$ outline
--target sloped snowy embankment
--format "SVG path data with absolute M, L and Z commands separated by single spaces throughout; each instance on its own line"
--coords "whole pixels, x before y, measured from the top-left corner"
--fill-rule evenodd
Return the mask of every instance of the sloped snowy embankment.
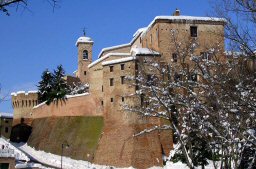
M 56 155 L 42 151 L 38 151 L 33 148 L 32 148 L 26 144 L 13 144 L 17 147 L 31 156 L 35 159 L 44 164 L 49 164 L 47 165 L 58 167 L 60 168 L 61 164 L 61 157 L 58 155 Z M 68 157 L 63 157 L 63 168 L 68 169 L 87 169 L 91 168 L 102 169 L 110 169 L 110 166 L 104 166 L 100 165 L 92 164 L 90 162 L 78 160 L 74 160 Z M 184 164 L 180 162 L 177 163 L 167 162 L 167 165 L 164 167 L 152 167 L 149 169 L 188 169 L 188 167 Z M 209 165 L 204 168 L 206 169 L 214 169 L 213 164 L 212 165 L 211 161 Z M 23 153 L 19 153 L 24 155 L 21 155 L 27 158 Z M 134 168 L 130 167 L 126 169 L 132 169 Z M 111 167 L 114 169 L 119 169 L 117 168 Z M 196 168 L 200 168 L 202 167 L 198 167 Z

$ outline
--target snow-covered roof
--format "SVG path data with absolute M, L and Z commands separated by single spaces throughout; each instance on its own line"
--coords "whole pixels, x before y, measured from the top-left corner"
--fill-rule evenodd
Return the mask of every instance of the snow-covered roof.
M 103 52 L 110 50 L 116 49 L 124 47 L 127 47 L 131 45 L 130 43 L 126 43 L 128 44 L 123 44 L 110 47 L 104 48 L 103 48 L 98 56 L 98 58 L 100 58 Z
M 9 113 L 0 112 L 0 117 L 7 118 L 13 118 L 13 114 Z
M 106 59 L 110 56 L 131 56 L 131 54 L 129 53 L 109 53 L 101 57 L 95 61 L 88 65 L 88 68 L 91 68 L 93 66 Z
M 92 39 L 89 37 L 81 36 L 83 37 L 79 37 L 76 42 L 76 47 L 78 44 L 79 43 L 94 43 Z
M 208 17 L 204 17 L 190 16 L 186 16 L 180 15 L 182 16 L 156 16 L 152 22 L 148 25 L 147 29 L 143 31 L 142 36 L 145 36 L 146 32 L 147 33 L 157 20 L 167 20 L 171 21 L 175 23 L 188 23 L 197 21 L 206 22 L 220 22 L 221 24 L 226 23 L 226 20 L 224 18 Z
M 81 93 L 83 94 L 70 95 L 66 95 L 66 97 L 67 99 L 72 98 L 84 96 L 89 95 L 89 93 Z
M 127 57 L 119 59 L 112 60 L 103 62 L 102 63 L 103 67 L 105 65 L 115 64 L 131 61 L 136 59 L 136 57 L 134 56 L 129 56 L 131 57 Z
M 43 102 L 33 107 L 33 109 L 40 107 L 46 104 L 46 101 Z
M 15 92 L 18 94 L 25 94 L 25 91 L 17 91 L 19 92 Z
M 137 38 L 140 34 L 146 30 L 147 30 L 147 27 L 142 27 L 144 28 L 140 28 L 133 34 L 133 38 L 130 43 L 118 45 L 110 47 L 104 48 L 103 48 L 98 56 L 98 58 L 100 58 L 103 52 L 110 50 L 111 50 L 119 48 L 131 46 L 131 45 L 134 41 L 136 38 L 137 40 Z
M 155 51 L 148 48 L 132 48 L 131 51 L 132 54 L 136 56 L 140 56 L 153 55 L 159 56 L 160 54 L 160 53 Z
M 143 32 L 148 28 L 146 27 L 142 27 L 144 28 L 139 28 L 133 35 L 133 37 L 135 37 L 139 35 L 139 34 Z
M 24 94 L 26 95 L 31 94 L 35 94 L 39 92 L 37 91 L 28 91 L 27 93 L 24 91 L 19 91 L 17 92 L 13 92 L 12 91 L 11 96 L 17 96 L 19 94 Z
M 226 51 L 223 53 L 227 56 L 239 57 L 240 56 L 246 56 L 246 54 L 242 52 L 234 51 Z

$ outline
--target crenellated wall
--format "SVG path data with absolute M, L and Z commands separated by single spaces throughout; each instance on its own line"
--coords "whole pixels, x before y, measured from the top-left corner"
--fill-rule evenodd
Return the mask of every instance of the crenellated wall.
M 38 104 L 38 95 L 37 91 L 27 91 L 29 92 L 22 91 L 18 91 L 20 92 L 13 93 L 11 94 L 12 98 L 12 106 L 14 110 L 13 122 L 13 126 L 21 122 L 21 119 L 29 119 L 31 115 L 32 111 L 32 108 Z

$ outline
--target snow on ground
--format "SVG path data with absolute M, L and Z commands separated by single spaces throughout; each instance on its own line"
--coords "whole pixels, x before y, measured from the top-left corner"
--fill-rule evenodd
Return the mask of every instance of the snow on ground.
M 42 151 L 38 151 L 24 143 L 18 143 L 20 144 L 13 143 L 14 145 L 31 156 L 39 162 L 41 163 L 60 168 L 61 164 L 61 156 L 57 155 L 56 155 Z M 63 168 L 68 169 L 87 169 L 91 168 L 102 169 L 109 169 L 112 167 L 108 166 L 104 166 L 100 165 L 92 164 L 90 162 L 79 160 L 75 160 L 68 157 L 63 157 Z M 126 168 L 129 169 L 133 169 L 131 166 L 130 168 Z
M 10 149 L 14 150 L 14 154 L 12 154 L 12 157 L 15 157 L 16 160 L 29 161 L 29 158 L 22 152 L 7 141 L 5 139 L 1 138 L 0 139 L 0 144 L 1 148 L 4 147 L 4 149 Z
M 15 149 L 15 152 L 21 154 L 19 155 L 20 159 L 26 159 L 28 162 L 28 157 L 23 153 L 19 150 L 16 148 L 18 148 L 25 152 L 31 156 L 40 163 L 60 168 L 61 164 L 61 156 L 49 153 L 42 151 L 38 151 L 31 147 L 26 144 L 22 143 L 16 144 L 18 143 L 11 143 L 15 146 L 13 146 L 2 138 L 0 138 L 0 143 L 4 142 L 4 143 L 9 145 L 9 147 Z M 75 160 L 68 157 L 63 157 L 63 168 L 68 169 L 119 169 L 121 168 L 110 167 L 112 166 L 107 166 L 92 164 L 90 162 L 79 160 Z M 166 166 L 162 167 L 152 167 L 149 169 L 190 169 L 186 166 L 187 165 L 180 162 L 175 163 L 171 162 L 167 162 Z M 30 163 L 28 164 L 24 163 L 26 164 L 17 164 L 16 167 L 19 168 L 24 168 L 24 166 L 30 167 L 32 166 L 36 166 L 39 168 L 46 168 L 39 164 Z M 205 169 L 214 169 L 213 163 L 210 161 L 208 166 L 205 167 Z M 125 169 L 133 169 L 133 167 L 128 167 L 130 168 L 122 168 Z M 199 169 L 202 167 L 200 166 L 199 167 L 195 167 Z

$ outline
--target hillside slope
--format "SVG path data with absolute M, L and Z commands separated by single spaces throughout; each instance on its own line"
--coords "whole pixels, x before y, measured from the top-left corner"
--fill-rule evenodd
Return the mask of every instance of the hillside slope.
M 68 156 L 74 159 L 91 161 L 94 157 L 94 156 L 103 127 L 104 122 L 103 121 L 103 117 L 93 116 L 95 117 L 56 117 L 42 118 L 33 120 L 32 127 L 32 132 L 30 136 L 28 141 L 28 145 L 38 150 L 43 150 L 47 152 L 52 152 L 50 153 L 61 155 L 61 146 L 64 142 L 69 144 L 69 148 L 64 149 L 63 155 Z

